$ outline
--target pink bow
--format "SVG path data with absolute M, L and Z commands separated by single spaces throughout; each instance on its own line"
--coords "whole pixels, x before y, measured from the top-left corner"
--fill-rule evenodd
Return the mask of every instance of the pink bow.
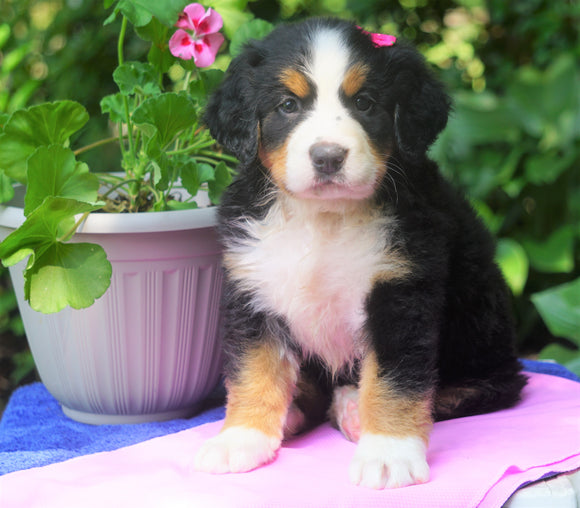
M 372 41 L 376 47 L 381 47 L 390 46 L 394 45 L 397 39 L 396 36 L 384 34 L 367 32 L 360 27 L 364 33 L 370 36 Z
M 370 33 L 371 39 L 375 46 L 379 47 L 390 46 L 394 45 L 397 39 L 395 36 L 391 35 L 376 33 Z

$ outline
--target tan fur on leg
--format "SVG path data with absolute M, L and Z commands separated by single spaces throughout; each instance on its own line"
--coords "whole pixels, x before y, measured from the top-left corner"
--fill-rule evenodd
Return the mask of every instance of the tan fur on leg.
M 432 418 L 431 414 L 432 400 L 431 393 L 424 396 L 406 396 L 405 394 L 397 393 L 385 378 L 380 377 L 379 367 L 375 353 L 370 353 L 363 361 L 360 384 L 360 404 L 359 408 L 362 432 L 387 435 L 392 437 L 403 438 L 411 436 L 421 438 L 426 444 L 432 425 Z
M 228 383 L 228 398 L 225 423 L 220 433 L 204 443 L 196 455 L 195 466 L 197 470 L 215 473 L 242 472 L 251 470 L 273 460 L 280 446 L 297 375 L 297 367 L 291 358 L 284 354 L 272 341 L 262 343 L 246 355 L 240 372 L 236 378 Z
M 265 342 L 247 354 L 240 372 L 236 379 L 227 383 L 228 394 L 225 423 L 223 429 L 235 426 L 247 427 L 259 430 L 268 436 L 282 438 L 282 430 L 291 401 L 297 378 L 297 369 L 294 362 L 285 355 L 276 345 L 269 342 Z

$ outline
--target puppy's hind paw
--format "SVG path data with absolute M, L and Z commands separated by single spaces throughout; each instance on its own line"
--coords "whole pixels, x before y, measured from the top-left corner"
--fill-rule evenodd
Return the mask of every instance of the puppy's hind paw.
M 377 489 L 402 487 L 427 482 L 429 478 L 429 469 L 426 459 L 426 446 L 422 440 L 414 437 L 398 438 L 369 434 L 363 434 L 360 439 L 349 471 L 351 482 L 357 485 Z
M 351 385 L 337 387 L 334 391 L 333 398 L 331 406 L 329 410 L 329 416 L 332 423 L 349 440 L 356 443 L 360 437 L 359 397 L 359 393 L 357 388 Z
M 280 439 L 268 436 L 256 429 L 241 427 L 230 427 L 204 443 L 199 450 L 195 458 L 194 470 L 217 474 L 246 472 L 272 461 L 280 445 Z

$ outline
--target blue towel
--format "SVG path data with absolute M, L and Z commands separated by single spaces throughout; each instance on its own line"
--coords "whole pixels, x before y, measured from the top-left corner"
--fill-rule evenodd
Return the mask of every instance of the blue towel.
M 177 432 L 199 425 L 221 419 L 226 415 L 222 398 L 218 388 L 206 405 L 211 405 L 213 400 L 223 404 L 206 410 L 192 418 L 139 424 L 93 426 L 74 421 L 65 416 L 59 404 L 41 382 L 19 388 L 13 393 L 0 422 L 0 475 L 19 470 L 46 465 L 97 452 L 113 450 L 164 435 Z
M 104 451 L 110 451 L 160 436 L 181 431 L 202 424 L 222 419 L 225 414 L 223 405 L 209 409 L 190 419 L 180 419 L 168 421 L 133 425 L 111 425 L 93 426 L 76 422 L 66 417 L 57 402 L 40 382 L 20 388 L 14 392 L 0 422 L 0 475 L 16 471 L 63 461 L 78 456 Z M 578 377 L 560 365 L 542 362 L 524 361 L 524 367 L 526 371 L 545 373 L 580 381 Z M 223 394 L 218 391 L 212 399 L 218 403 L 222 401 Z

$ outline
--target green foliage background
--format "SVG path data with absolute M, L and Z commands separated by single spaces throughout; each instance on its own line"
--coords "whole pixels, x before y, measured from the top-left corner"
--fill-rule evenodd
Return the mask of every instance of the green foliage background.
M 580 4 L 575 0 L 444 0 L 433 2 L 422 0 L 291 0 L 269 1 L 210 0 L 218 12 L 222 8 L 243 21 L 254 16 L 273 23 L 315 15 L 332 15 L 353 19 L 368 30 L 392 34 L 415 43 L 448 86 L 456 105 L 448 127 L 431 151 L 444 172 L 464 190 L 498 239 L 498 260 L 512 290 L 518 328 L 520 354 L 554 358 L 580 373 L 580 240 Z M 3 0 L 0 4 L 0 126 L 15 108 L 45 100 L 70 99 L 84 103 L 92 116 L 99 114 L 99 98 L 116 90 L 110 71 L 116 67 L 116 26 L 102 24 L 107 14 L 101 0 Z M 93 168 L 99 163 L 103 170 L 114 170 L 120 155 L 113 144 L 95 160 L 86 159 Z M 129 37 L 126 50 L 130 59 L 139 59 L 146 49 L 138 37 Z M 80 134 L 88 140 L 103 137 L 109 126 L 102 120 Z M 14 319 L 13 300 L 6 296 L 0 321 L 7 323 Z M 217 64 L 226 67 L 229 58 L 223 55 Z M 4 281 L 0 295 L 9 294 Z

